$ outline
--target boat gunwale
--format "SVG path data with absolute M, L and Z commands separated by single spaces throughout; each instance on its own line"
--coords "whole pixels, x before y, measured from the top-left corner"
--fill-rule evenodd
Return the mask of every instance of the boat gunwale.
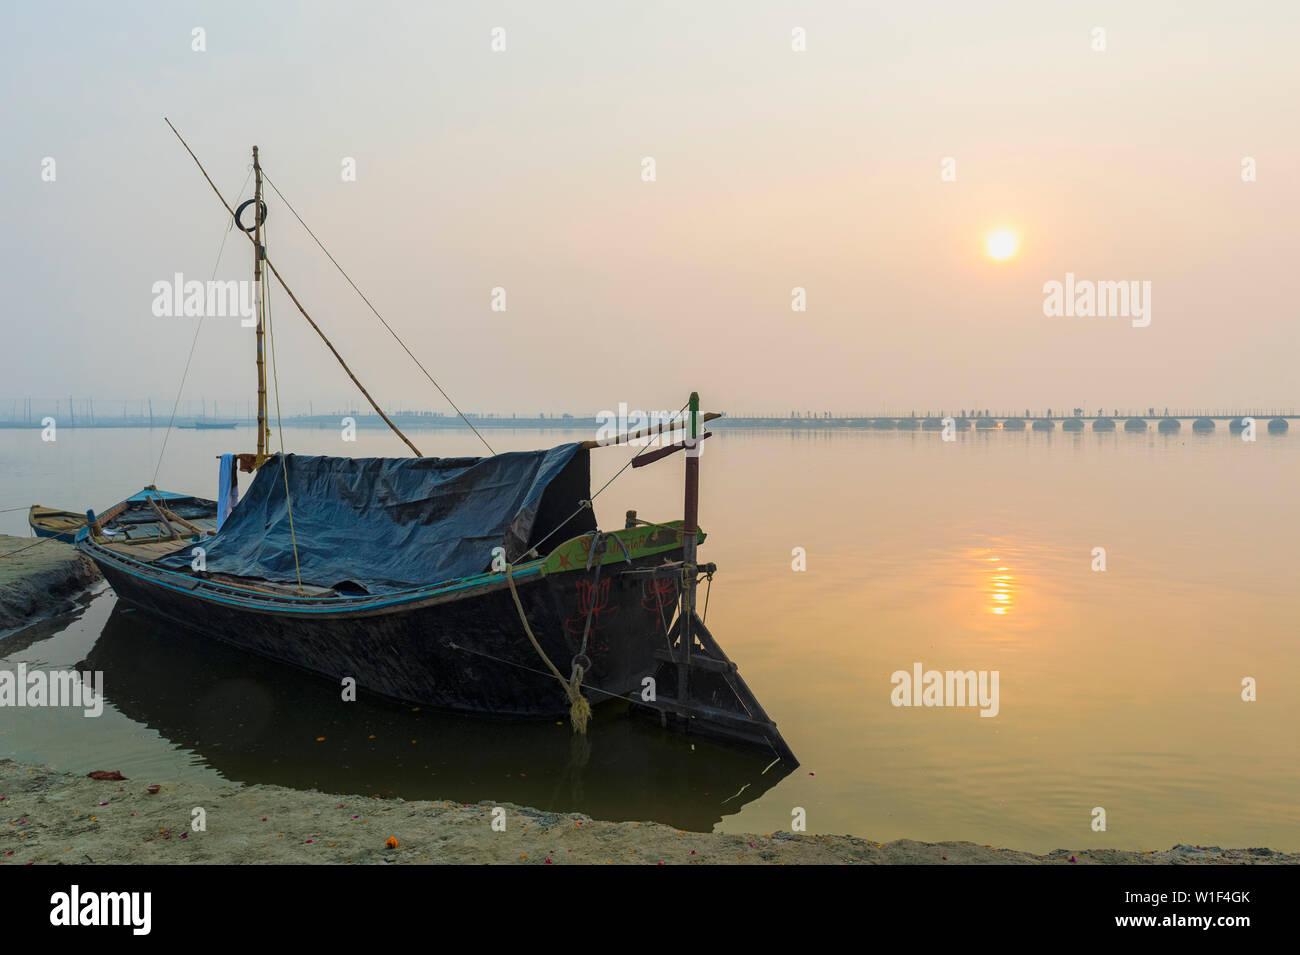
M 117 569 L 170 590 L 221 603 L 233 604 L 248 609 L 268 611 L 276 610 L 297 613 L 348 613 L 381 609 L 451 594 L 494 583 L 506 586 L 504 573 L 488 573 L 386 594 L 346 595 L 330 597 L 275 594 L 202 578 L 164 568 L 109 549 L 95 542 L 83 540 L 76 546 L 96 559 L 114 564 Z M 545 560 L 539 559 L 514 568 L 513 575 L 516 579 L 540 576 Z M 163 577 L 179 578 L 193 584 L 188 587 L 171 583 Z
M 109 548 L 86 536 L 75 544 L 78 550 L 98 561 L 103 560 L 123 572 L 175 592 L 189 594 L 205 600 L 266 612 L 346 614 L 371 611 L 454 595 L 474 589 L 495 590 L 508 586 L 505 572 L 489 572 L 385 594 L 345 595 L 329 597 L 270 593 L 266 590 L 241 587 L 172 570 Z M 590 532 L 565 540 L 543 557 L 512 567 L 514 580 L 530 583 L 558 573 L 587 571 L 585 567 L 547 569 L 556 556 L 584 540 L 594 539 L 594 533 Z M 640 556 L 653 556 L 673 549 L 673 544 L 650 544 Z M 604 553 L 602 564 L 621 560 L 623 555 L 617 547 Z M 642 528 L 626 528 L 609 534 L 620 537 L 638 532 Z M 680 521 L 654 527 L 672 532 Z M 178 578 L 187 582 L 185 586 L 168 582 L 165 577 Z M 697 532 L 701 540 L 706 536 L 702 530 Z

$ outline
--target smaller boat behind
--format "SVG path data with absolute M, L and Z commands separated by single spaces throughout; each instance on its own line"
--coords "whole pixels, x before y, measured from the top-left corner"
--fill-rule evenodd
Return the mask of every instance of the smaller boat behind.
M 73 543 L 77 532 L 93 520 L 97 532 L 129 544 L 186 541 L 213 534 L 217 531 L 217 504 L 213 501 L 183 494 L 159 490 L 150 486 L 98 515 L 91 511 L 79 513 L 36 505 L 29 509 L 29 524 L 36 536 Z

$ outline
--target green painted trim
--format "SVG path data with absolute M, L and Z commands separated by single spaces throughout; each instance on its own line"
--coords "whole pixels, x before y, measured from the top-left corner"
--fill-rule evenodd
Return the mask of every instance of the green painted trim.
M 677 549 L 682 546 L 681 519 L 654 526 L 640 526 L 612 531 L 611 535 L 622 540 L 627 549 L 627 555 L 634 559 Z M 556 547 L 544 560 L 541 573 L 545 575 L 576 570 L 585 570 L 594 535 L 588 534 L 573 538 Z M 625 559 L 624 550 L 610 540 L 601 559 L 602 564 L 622 563 Z M 706 537 L 704 530 L 697 530 L 697 541 L 702 544 Z

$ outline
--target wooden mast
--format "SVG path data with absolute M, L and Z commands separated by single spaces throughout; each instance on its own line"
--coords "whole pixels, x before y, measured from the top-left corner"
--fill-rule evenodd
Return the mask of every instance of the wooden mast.
M 255 183 L 254 210 L 255 233 L 254 238 L 254 287 L 256 314 L 256 362 L 258 386 L 258 407 L 256 461 L 258 467 L 266 458 L 266 443 L 269 430 L 267 419 L 267 399 L 264 352 L 264 311 L 262 293 L 262 261 L 265 255 L 262 228 L 263 224 L 262 173 L 259 161 L 258 148 L 255 144 L 252 148 Z
M 278 271 L 273 261 L 266 257 L 264 245 L 259 247 L 260 227 L 257 236 L 241 228 L 249 241 L 254 243 L 256 252 L 255 276 L 262 260 L 312 328 L 330 350 L 340 365 L 380 417 L 417 457 L 423 456 L 420 451 L 393 422 L 364 387 L 320 328 L 311 318 Z M 164 117 L 165 121 L 190 155 L 211 188 L 232 218 L 238 223 L 238 214 L 226 201 L 195 154 L 168 119 Z M 263 370 L 259 400 L 259 444 L 265 454 L 265 438 L 270 432 L 265 423 L 265 383 Z M 240 469 L 248 472 L 263 463 L 252 455 L 240 454 Z M 259 371 L 264 368 L 259 335 L 258 356 Z M 254 457 L 254 462 L 249 466 L 245 460 Z M 260 288 L 255 291 L 260 303 L 261 293 Z M 260 173 L 257 192 L 260 196 Z M 260 319 L 257 329 L 262 330 Z M 259 303 L 259 319 L 262 311 Z
M 683 573 L 680 616 L 681 626 L 679 652 L 677 701 L 685 705 L 689 699 L 689 674 L 695 634 L 696 577 L 699 488 L 699 446 L 700 406 L 698 393 L 692 392 L 689 398 L 687 432 L 684 442 L 686 453 L 683 534 Z

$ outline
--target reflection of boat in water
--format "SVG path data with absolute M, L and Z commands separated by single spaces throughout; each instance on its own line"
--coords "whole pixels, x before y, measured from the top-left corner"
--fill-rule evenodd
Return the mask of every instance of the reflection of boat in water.
M 94 517 L 99 529 L 106 537 L 126 543 L 138 543 L 158 541 L 177 541 L 215 532 L 217 504 L 212 501 L 183 494 L 159 490 L 150 486 Z M 29 524 L 36 536 L 56 539 L 71 544 L 77 532 L 87 524 L 87 512 L 75 512 L 35 505 L 29 509 Z
M 424 799 L 451 799 L 470 804 L 489 799 L 559 812 L 578 812 L 613 821 L 651 820 L 703 832 L 765 793 L 791 771 L 786 763 L 772 758 L 665 731 L 653 724 L 602 707 L 587 738 L 556 731 L 553 720 L 513 722 L 505 733 L 502 723 L 378 701 L 361 693 L 358 701 L 341 705 L 339 684 L 214 642 L 198 639 L 119 603 L 81 668 L 103 671 L 106 700 L 130 719 L 144 724 L 178 746 L 193 751 L 229 780 L 306 789 Z

